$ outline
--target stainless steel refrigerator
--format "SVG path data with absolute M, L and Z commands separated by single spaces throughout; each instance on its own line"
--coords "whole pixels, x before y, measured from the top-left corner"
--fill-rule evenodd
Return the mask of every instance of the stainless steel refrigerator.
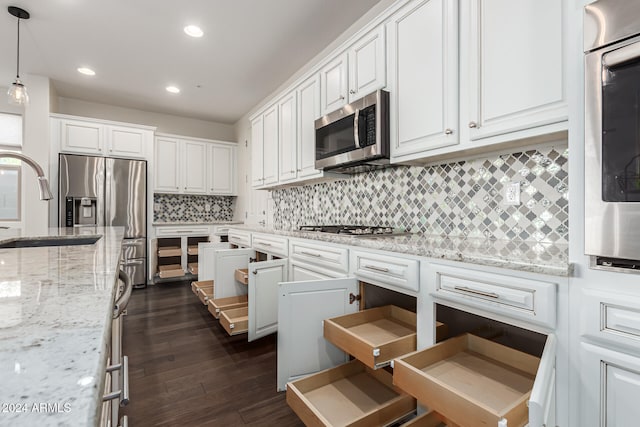
M 121 267 L 132 279 L 135 287 L 146 287 L 147 258 L 146 253 L 146 189 L 146 161 L 75 155 L 59 154 L 59 215 L 60 227 L 105 226 L 123 226 L 125 230 L 125 240 L 123 240 L 122 261 Z

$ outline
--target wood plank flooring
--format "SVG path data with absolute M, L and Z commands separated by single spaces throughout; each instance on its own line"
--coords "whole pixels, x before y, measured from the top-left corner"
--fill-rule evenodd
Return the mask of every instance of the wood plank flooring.
M 276 392 L 276 335 L 266 337 L 248 344 L 246 334 L 230 338 L 191 291 L 188 282 L 171 282 L 134 291 L 127 309 L 128 314 L 125 318 L 123 345 L 125 354 L 129 356 L 131 403 L 121 411 L 128 416 L 130 426 L 257 426 L 276 425 L 280 427 L 296 427 L 304 425 L 285 403 L 285 394 Z

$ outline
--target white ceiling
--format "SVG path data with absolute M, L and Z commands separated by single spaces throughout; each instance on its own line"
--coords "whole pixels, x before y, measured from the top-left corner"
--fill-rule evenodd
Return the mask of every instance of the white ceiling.
M 16 19 L 7 12 L 7 6 L 19 6 L 31 13 L 31 19 L 21 22 L 21 75 L 34 74 L 50 77 L 59 96 L 232 124 L 275 89 L 324 48 L 380 0 L 45 0 L 0 0 L 0 86 L 8 87 L 15 77 L 16 33 Z M 182 28 L 189 24 L 199 25 L 204 31 L 204 37 L 197 39 L 186 36 Z M 94 77 L 83 76 L 75 70 L 80 66 L 92 67 L 97 73 Z M 170 84 L 181 87 L 181 94 L 171 95 L 163 89 Z

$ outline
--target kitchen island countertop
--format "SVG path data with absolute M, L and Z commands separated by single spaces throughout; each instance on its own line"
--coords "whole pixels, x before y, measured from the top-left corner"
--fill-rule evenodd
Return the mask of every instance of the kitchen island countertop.
M 0 354 L 0 374 L 2 381 L 0 392 L 0 425 L 31 426 L 96 425 L 101 408 L 108 343 L 110 339 L 112 314 L 121 245 L 124 229 L 120 227 L 85 227 L 81 228 L 50 228 L 47 236 L 102 236 L 94 245 L 0 249 Z M 17 238 L 34 238 L 13 230 L 3 230 L 0 236 L 0 243 Z

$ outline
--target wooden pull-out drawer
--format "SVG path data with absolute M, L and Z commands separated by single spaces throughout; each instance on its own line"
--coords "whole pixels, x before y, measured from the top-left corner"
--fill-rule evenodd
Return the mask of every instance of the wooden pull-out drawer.
M 184 276 L 185 273 L 180 264 L 173 264 L 169 265 L 162 265 L 158 267 L 159 272 L 158 274 L 160 278 L 168 278 Z
M 207 280 L 205 281 L 195 281 L 191 282 L 191 289 L 193 293 L 197 296 L 198 294 L 198 290 L 203 287 L 208 288 L 210 288 L 209 287 L 213 289 L 214 284 L 213 280 Z
M 199 289 L 197 295 L 203 305 L 207 305 L 208 301 L 213 298 L 214 292 L 214 286 L 212 285 L 210 286 L 204 286 Z
M 434 411 L 423 413 L 423 414 L 407 422 L 402 424 L 401 427 L 447 427 L 445 423 L 440 419 L 444 417 L 442 417 Z
M 498 274 L 466 268 L 433 264 L 429 264 L 429 283 L 430 293 L 436 298 L 461 304 L 495 313 L 536 323 L 553 328 L 556 322 L 556 302 L 557 284 L 553 282 L 547 282 L 522 278 L 517 276 L 505 274 Z
M 228 241 L 241 247 L 251 247 L 251 233 L 234 229 L 233 230 L 229 230 L 228 235 Z
M 507 426 L 523 426 L 528 420 L 527 402 L 532 392 L 541 359 L 488 340 L 469 334 L 464 334 L 395 360 L 393 377 L 395 385 L 415 397 L 422 403 L 452 422 L 465 427 L 498 426 L 501 420 L 507 420 Z
M 290 245 L 290 254 L 291 258 L 323 267 L 332 271 L 346 274 L 349 270 L 349 263 L 348 248 L 336 247 L 296 241 L 292 241 Z
M 190 255 L 198 255 L 198 246 L 196 245 L 189 245 L 187 249 L 187 254 Z
M 197 275 L 198 273 L 198 263 L 196 262 L 192 263 L 188 263 L 188 270 L 190 274 Z
M 324 338 L 373 369 L 388 365 L 393 358 L 415 351 L 416 347 L 416 314 L 407 310 L 391 305 L 374 308 L 330 319 L 324 320 Z
M 416 400 L 392 386 L 392 375 L 384 370 L 371 371 L 356 359 L 346 364 L 288 383 L 286 394 L 287 402 L 306 426 L 345 426 L 358 427 L 387 425 L 402 418 L 415 410 Z
M 248 306 L 225 310 L 221 312 L 219 320 L 222 326 L 230 336 L 247 333 L 248 329 Z
M 246 285 L 248 284 L 248 269 L 237 269 L 236 268 L 234 278 L 235 276 L 235 280 Z
M 258 234 L 254 233 L 252 236 L 251 244 L 252 248 L 262 252 L 278 256 L 283 258 L 288 256 L 288 240 L 286 237 L 271 235 Z
M 181 256 L 182 252 L 181 248 L 178 246 L 167 246 L 165 247 L 159 247 L 158 250 L 158 257 L 172 257 Z
M 355 276 L 361 280 L 384 287 L 389 286 L 393 288 L 397 287 L 411 291 L 419 292 L 419 264 L 418 260 L 359 251 L 352 251 L 351 255 Z
M 248 295 L 242 295 L 238 296 L 233 296 L 224 298 L 214 299 L 208 299 L 208 311 L 212 314 L 215 319 L 219 319 L 221 312 L 226 310 L 244 307 L 248 307 Z

